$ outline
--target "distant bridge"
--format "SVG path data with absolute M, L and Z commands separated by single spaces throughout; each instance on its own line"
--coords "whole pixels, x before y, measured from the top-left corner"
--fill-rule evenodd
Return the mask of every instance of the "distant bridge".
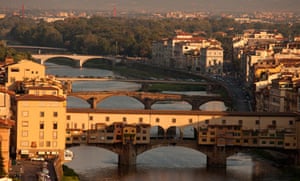
M 72 92 L 72 82 L 77 81 L 111 81 L 128 82 L 141 84 L 141 90 L 144 91 L 148 91 L 149 85 L 150 84 L 171 84 L 190 85 L 199 85 L 205 87 L 206 92 L 213 92 L 214 90 L 218 90 L 222 89 L 223 86 L 218 83 L 212 82 L 200 81 L 193 81 L 195 82 L 190 81 L 172 80 L 155 80 L 135 79 L 119 79 L 104 77 L 84 77 L 78 76 L 80 77 L 57 77 L 56 79 L 60 81 L 63 81 L 67 88 L 67 92 Z
M 232 104 L 230 99 L 227 99 L 220 96 L 215 95 L 207 96 L 199 96 L 195 95 L 189 96 L 190 95 L 173 94 L 155 93 L 145 92 L 123 91 L 102 91 L 98 92 L 94 91 L 91 91 L 87 92 L 72 92 L 68 93 L 68 96 L 71 96 L 79 98 L 84 100 L 88 102 L 91 106 L 91 108 L 96 109 L 98 103 L 105 99 L 109 97 L 116 96 L 128 96 L 136 99 L 142 103 L 143 104 L 145 109 L 151 109 L 152 105 L 159 101 L 184 101 L 188 103 L 192 106 L 192 110 L 198 110 L 201 105 L 211 101 L 222 101 L 228 108 L 232 107 L 231 103 Z
M 32 57 L 33 58 L 37 61 L 39 61 L 40 64 L 44 64 L 47 60 L 54 58 L 67 58 L 71 60 L 75 61 L 78 63 L 78 67 L 82 67 L 84 63 L 90 60 L 97 59 L 103 59 L 112 61 L 114 64 L 116 61 L 120 61 L 120 59 L 114 56 L 103 56 L 85 55 L 79 55 L 75 54 L 71 55 L 63 54 L 33 54 Z

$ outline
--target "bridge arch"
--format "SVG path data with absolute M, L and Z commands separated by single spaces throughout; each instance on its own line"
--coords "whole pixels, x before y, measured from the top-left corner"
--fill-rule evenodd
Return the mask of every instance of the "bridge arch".
M 143 104 L 140 100 L 135 98 L 135 97 L 123 95 L 112 95 L 114 96 L 109 96 L 101 100 L 97 101 L 97 107 L 106 108 L 112 108 L 116 109 L 120 108 L 133 109 L 144 109 L 144 105 Z M 118 104 L 111 104 L 112 102 L 116 103 Z M 114 101 L 110 101 L 113 99 L 114 99 Z M 113 106 L 114 107 L 109 107 L 109 106 Z
M 205 154 L 194 149 L 180 146 L 158 146 L 144 152 L 138 155 L 137 160 L 138 164 L 145 164 L 150 165 L 152 164 L 160 166 L 162 165 L 168 167 L 174 167 L 174 163 L 176 163 L 176 168 L 178 164 L 179 163 L 182 167 L 186 168 L 190 167 L 195 168 L 200 168 L 205 167 L 206 163 L 206 156 Z M 162 158 L 166 162 L 162 163 Z M 172 154 L 168 153 L 172 152 Z
M 153 103 L 151 105 L 151 109 L 166 110 L 175 110 L 173 109 L 178 110 L 176 109 L 181 110 L 192 110 L 192 105 L 189 103 L 185 101 L 180 100 L 176 101 L 171 101 L 165 100 L 167 101 L 163 101 L 157 100 L 159 101 L 153 101 Z M 172 109 L 169 109 L 168 107 L 171 103 L 172 105 Z
M 203 104 L 199 107 L 200 110 L 211 111 L 227 111 L 228 108 L 223 101 L 218 100 L 216 101 L 210 101 Z
M 67 96 L 67 107 L 76 108 L 89 108 L 90 106 L 90 104 L 85 100 L 79 97 L 73 96 Z
M 77 65 L 81 68 L 84 62 L 94 59 L 104 59 L 112 61 L 114 63 L 115 60 L 116 62 L 116 58 L 114 57 L 109 57 L 89 55 L 80 55 L 72 54 L 74 55 L 60 54 L 33 54 L 32 56 L 34 60 L 40 61 L 41 64 L 45 64 L 43 63 L 47 61 L 47 60 L 60 57 L 61 58 L 68 58 L 78 62 Z
M 96 108 L 98 103 L 99 103 L 105 99 L 115 96 L 126 96 L 131 97 L 137 100 L 143 104 L 144 105 L 144 109 L 152 109 L 152 105 L 158 102 L 166 101 L 183 102 L 189 103 L 192 107 L 191 110 L 199 110 L 199 107 L 203 104 L 212 101 L 222 101 L 226 103 L 228 100 L 218 96 L 190 96 L 175 94 L 167 94 L 153 93 L 145 92 L 125 91 L 103 91 L 99 92 L 72 92 L 67 95 L 72 95 L 85 100 L 91 105 L 91 108 Z
M 162 127 L 158 125 L 153 125 L 155 126 L 151 126 L 150 133 L 150 138 L 153 139 L 163 139 L 165 136 L 165 131 Z
M 79 65 L 79 60 L 72 57 L 73 56 L 67 56 L 59 55 L 57 56 L 41 57 L 42 58 L 38 60 L 40 60 L 40 64 L 44 65 L 45 63 L 46 62 L 51 61 L 55 59 L 63 59 L 62 61 L 68 60 L 73 61 L 78 67 Z
M 85 63 L 86 64 L 87 62 L 94 61 L 99 61 L 108 62 L 108 61 L 112 63 L 110 64 L 114 64 L 114 61 L 111 59 L 103 57 L 90 57 L 92 58 L 88 58 L 80 61 L 80 63 L 81 65 L 79 66 L 83 67 Z

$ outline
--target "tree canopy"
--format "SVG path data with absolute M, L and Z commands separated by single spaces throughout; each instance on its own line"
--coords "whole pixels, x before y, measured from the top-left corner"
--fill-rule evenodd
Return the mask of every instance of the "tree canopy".
M 299 24 L 288 26 L 284 24 L 257 23 L 241 24 L 236 22 L 232 19 L 226 18 L 215 17 L 200 19 L 176 19 L 168 18 L 164 19 L 126 18 L 115 17 L 117 18 L 95 16 L 90 18 L 68 18 L 63 21 L 59 21 L 48 23 L 42 20 L 38 21 L 30 19 L 12 16 L 0 20 L 0 38 L 16 41 L 28 45 L 55 47 L 67 48 L 72 52 L 80 54 L 109 55 L 113 55 L 117 54 L 121 55 L 147 57 L 151 57 L 151 46 L 153 41 L 165 38 L 169 38 L 175 35 L 175 30 L 181 30 L 192 33 L 196 33 L 207 38 L 216 38 L 222 42 L 225 51 L 229 51 L 231 46 L 229 39 L 236 34 L 241 33 L 246 29 L 253 28 L 266 29 L 280 32 L 284 35 L 300 35 Z M 226 38 L 220 36 L 220 32 L 226 33 Z

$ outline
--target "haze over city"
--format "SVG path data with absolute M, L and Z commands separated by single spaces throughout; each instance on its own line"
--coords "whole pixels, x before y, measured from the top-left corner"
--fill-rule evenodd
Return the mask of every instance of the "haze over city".
M 123 10 L 136 10 L 159 11 L 172 11 L 176 10 L 189 11 L 236 11 L 240 12 L 247 11 L 298 11 L 300 6 L 300 1 L 298 0 L 231 0 L 190 0 L 186 1 L 180 0 L 166 0 L 162 1 L 158 0 L 145 1 L 137 0 L 62 0 L 9 0 L 7 1 L 3 0 L 0 3 L 0 7 L 5 8 L 20 8 L 24 4 L 25 8 L 30 9 L 97 9 L 101 10 L 110 9 L 116 7 Z

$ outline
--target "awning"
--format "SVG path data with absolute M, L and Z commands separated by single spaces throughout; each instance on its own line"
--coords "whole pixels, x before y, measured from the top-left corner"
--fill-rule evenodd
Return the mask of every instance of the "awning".
M 39 151 L 38 154 L 40 155 L 44 155 L 46 153 L 42 151 Z
M 29 154 L 29 150 L 21 150 L 21 154 Z

